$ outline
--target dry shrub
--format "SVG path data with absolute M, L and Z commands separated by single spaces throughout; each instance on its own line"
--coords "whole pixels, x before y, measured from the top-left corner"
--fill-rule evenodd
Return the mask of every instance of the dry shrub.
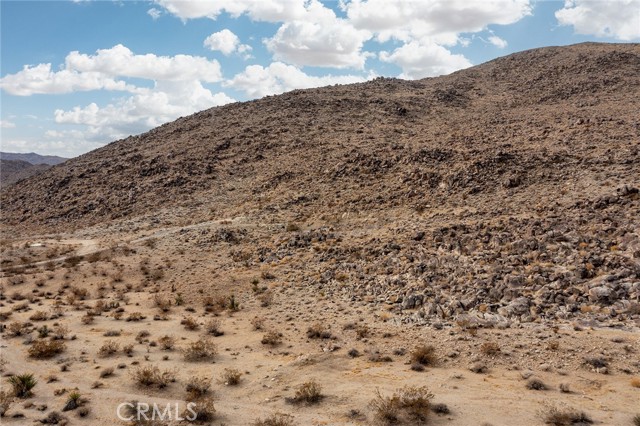
M 540 414 L 546 425 L 559 426 L 569 426 L 579 424 L 584 425 L 593 423 L 592 419 L 584 412 L 579 411 L 572 409 L 561 409 L 557 407 L 549 407 L 547 411 Z
M 256 316 L 250 320 L 251 324 L 253 328 L 253 330 L 261 330 L 264 328 L 264 324 L 266 320 L 264 317 Z
M 130 313 L 128 317 L 126 319 L 127 322 L 131 322 L 131 321 L 135 322 L 140 321 L 147 318 L 140 312 L 132 312 L 134 313 Z
M 383 397 L 378 389 L 375 399 L 371 401 L 370 406 L 374 412 L 375 419 L 378 423 L 386 425 L 391 424 L 425 424 L 431 407 L 431 400 L 433 396 L 426 387 L 420 387 L 407 386 L 398 390 L 390 397 Z
M 281 413 L 275 413 L 270 416 L 264 419 L 260 419 L 251 424 L 254 426 L 294 426 L 293 417 L 292 415 Z
M 532 378 L 528 380 L 526 385 L 527 389 L 534 390 L 547 390 L 548 388 L 546 384 L 539 379 L 537 378 Z
M 219 319 L 213 318 L 213 319 L 209 320 L 205 326 L 205 331 L 206 329 L 207 333 L 212 335 L 216 337 L 224 335 L 224 333 L 221 329 L 221 322 Z
M 14 397 L 12 393 L 11 392 L 7 392 L 3 390 L 0 390 L 0 417 L 3 417 L 10 407 L 10 406 L 13 401 Z
M 411 362 L 416 363 L 427 366 L 434 366 L 437 362 L 437 358 L 435 354 L 435 347 L 431 345 L 419 345 L 412 351 L 411 356 Z
M 239 370 L 231 368 L 225 368 L 222 375 L 222 380 L 225 384 L 230 386 L 234 386 L 239 384 L 242 373 Z
M 97 354 L 101 357 L 108 357 L 113 355 L 118 352 L 120 348 L 119 344 L 115 341 L 111 340 L 108 340 L 101 346 Z
M 211 339 L 206 338 L 202 338 L 197 341 L 192 342 L 184 351 L 184 359 L 187 361 L 202 361 L 211 360 L 217 353 L 217 348 L 215 344 Z
M 200 327 L 199 322 L 198 324 L 197 320 L 192 317 L 186 317 L 181 320 L 180 325 L 184 325 L 185 329 L 190 330 L 198 330 Z
M 211 384 L 210 378 L 204 377 L 193 376 L 188 379 L 186 386 L 186 391 L 188 394 L 190 400 L 201 398 L 203 396 L 209 391 Z
M 29 356 L 33 358 L 40 359 L 46 359 L 51 358 L 58 354 L 63 352 L 67 348 L 64 342 L 60 340 L 55 340 L 47 341 L 43 340 L 39 340 L 34 342 L 28 351 Z
M 172 336 L 166 335 L 158 339 L 158 343 L 159 343 L 162 350 L 172 350 L 175 344 L 175 338 Z
M 171 308 L 171 301 L 166 297 L 157 293 L 156 293 L 153 298 L 154 306 L 161 310 L 163 312 L 169 312 Z
M 488 356 L 494 356 L 500 353 L 501 350 L 499 345 L 495 342 L 486 342 L 481 345 L 480 350 L 481 353 Z
M 28 323 L 23 323 L 15 321 L 14 321 L 7 326 L 7 334 L 11 337 L 16 337 L 21 336 L 28 333 L 29 327 Z
M 640 388 L 640 378 L 635 377 L 633 378 L 632 378 L 630 382 L 631 386 L 636 388 Z
M 323 324 L 319 323 L 315 323 L 308 328 L 306 333 L 308 338 L 313 338 L 328 339 L 332 337 L 330 332 Z
M 286 398 L 287 402 L 298 404 L 302 403 L 309 404 L 315 404 L 321 401 L 323 397 L 321 392 L 322 388 L 315 380 L 309 380 L 309 381 L 302 383 L 296 390 L 295 394 L 293 398 Z
M 201 422 L 210 422 L 214 420 L 216 411 L 213 397 L 209 396 L 206 396 L 193 401 L 196 405 L 192 407 L 193 412 L 195 412 L 195 419 L 192 421 Z M 186 411 L 184 412 L 183 417 L 191 416 L 189 418 L 193 418 L 193 413 Z
M 131 374 L 133 379 L 136 384 L 146 387 L 157 387 L 161 389 L 167 387 L 170 383 L 175 381 L 175 372 L 167 370 L 161 371 L 157 366 L 144 366 L 134 370 Z
M 49 318 L 47 313 L 43 311 L 37 311 L 28 318 L 32 321 L 45 321 L 49 319 Z
M 261 343 L 266 345 L 275 346 L 279 345 L 282 341 L 282 334 L 272 330 L 266 332 L 261 341 Z

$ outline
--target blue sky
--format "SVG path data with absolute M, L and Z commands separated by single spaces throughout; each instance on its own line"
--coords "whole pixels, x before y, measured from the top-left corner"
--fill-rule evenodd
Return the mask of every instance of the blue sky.
M 0 6 L 1 23 L 0 107 L 0 143 L 3 151 L 75 156 L 131 134 L 136 134 L 196 111 L 236 101 L 243 101 L 299 88 L 364 81 L 379 76 L 415 79 L 445 74 L 507 54 L 536 47 L 572 44 L 586 41 L 640 42 L 640 0 L 595 1 L 473 0 L 352 0 L 332 1 L 310 0 L 226 0 L 84 1 L 0 1 Z

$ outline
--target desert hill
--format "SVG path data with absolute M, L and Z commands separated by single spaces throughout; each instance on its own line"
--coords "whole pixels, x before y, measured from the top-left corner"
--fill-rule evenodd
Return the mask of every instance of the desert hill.
M 62 163 L 68 159 L 66 158 L 57 156 L 49 155 L 41 155 L 33 152 L 27 153 L 18 153 L 0 152 L 0 159 L 6 160 L 19 161 L 24 161 L 34 165 L 44 164 L 52 166 Z
M 443 77 L 412 81 L 381 78 L 366 83 L 298 91 L 204 111 L 103 147 L 2 192 L 3 223 L 63 228 L 146 214 L 160 207 L 182 206 L 192 211 L 214 210 L 229 215 L 285 210 L 290 213 L 345 213 L 397 208 L 416 209 L 437 206 L 514 209 L 513 213 L 531 210 L 531 204 L 540 204 L 544 210 L 553 209 L 556 202 L 572 205 L 576 197 L 610 195 L 620 184 L 638 185 L 638 141 L 637 100 L 640 88 L 640 47 L 636 44 L 584 44 L 565 47 L 549 47 L 515 54 Z

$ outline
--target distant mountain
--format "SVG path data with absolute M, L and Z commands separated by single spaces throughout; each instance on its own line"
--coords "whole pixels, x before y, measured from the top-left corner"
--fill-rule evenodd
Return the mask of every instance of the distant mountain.
M 14 160 L 23 161 L 29 163 L 33 165 L 45 164 L 51 166 L 59 164 L 67 160 L 67 158 L 59 157 L 58 156 L 40 155 L 32 152 L 30 153 L 16 153 L 0 152 L 0 160 Z
M 18 160 L 7 160 L 3 158 L 0 161 L 0 186 L 5 187 L 26 178 L 42 172 L 50 168 L 51 166 L 47 164 L 32 164 L 26 161 Z

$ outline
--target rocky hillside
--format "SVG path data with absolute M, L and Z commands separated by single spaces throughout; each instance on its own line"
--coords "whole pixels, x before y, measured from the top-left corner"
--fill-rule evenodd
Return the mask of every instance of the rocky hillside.
M 604 318 L 640 317 L 640 122 L 637 112 L 640 95 L 640 44 L 582 44 L 525 51 L 439 78 L 410 81 L 383 78 L 361 84 L 298 91 L 204 111 L 78 157 L 2 191 L 3 226 L 27 232 L 65 230 L 144 217 L 152 227 L 166 211 L 181 216 L 181 223 L 242 216 L 245 223 L 274 224 L 268 233 L 230 227 L 212 234 L 202 229 L 184 230 L 175 241 L 228 255 L 229 267 L 281 265 L 290 281 L 362 303 L 389 303 L 401 309 L 419 309 L 404 320 L 421 322 L 479 312 L 483 318 L 567 318 L 592 312 Z

